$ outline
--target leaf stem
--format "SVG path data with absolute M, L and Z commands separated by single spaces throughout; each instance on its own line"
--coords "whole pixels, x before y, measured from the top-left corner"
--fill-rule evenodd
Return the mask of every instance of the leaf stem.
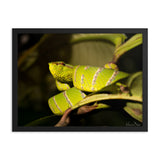
M 141 44 L 142 44 L 143 40 L 143 38 L 142 34 L 136 34 L 127 41 L 118 47 L 116 49 L 114 53 L 113 62 L 114 63 L 116 63 L 120 57 L 121 56 L 126 52 L 132 49 Z

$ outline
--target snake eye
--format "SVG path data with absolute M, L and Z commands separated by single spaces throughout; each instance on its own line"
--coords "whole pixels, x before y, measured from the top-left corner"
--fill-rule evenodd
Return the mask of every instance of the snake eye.
M 65 64 L 66 63 L 62 62 L 59 64 L 65 66 Z

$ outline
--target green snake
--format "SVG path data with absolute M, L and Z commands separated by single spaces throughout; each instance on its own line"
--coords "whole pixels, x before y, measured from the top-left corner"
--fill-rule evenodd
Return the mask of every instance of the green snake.
M 129 76 L 129 74 L 118 70 L 116 65 L 112 63 L 108 63 L 103 67 L 85 66 L 81 65 L 73 66 L 69 64 L 65 64 L 64 62 L 50 62 L 49 65 L 49 69 L 53 77 L 55 78 L 57 87 L 62 92 L 50 98 L 49 97 L 48 103 L 51 110 L 54 114 L 59 115 L 63 115 L 65 111 L 69 108 L 75 109 L 74 105 L 86 97 L 86 94 L 83 92 L 95 92 L 100 90 L 105 87 L 110 85 Z M 72 88 L 69 86 L 73 85 L 73 87 Z

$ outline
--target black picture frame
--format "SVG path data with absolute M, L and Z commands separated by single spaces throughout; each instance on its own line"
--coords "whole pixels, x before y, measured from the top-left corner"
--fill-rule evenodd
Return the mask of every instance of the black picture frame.
M 66 28 L 56 29 L 57 28 L 52 29 L 44 28 L 43 29 L 39 28 L 13 28 L 12 31 L 12 131 L 29 131 L 29 132 L 33 131 L 37 132 L 38 131 L 148 131 L 148 29 L 146 28 L 93 28 L 69 28 L 71 29 Z M 32 127 L 18 126 L 18 104 L 17 100 L 18 94 L 17 87 L 18 89 L 18 70 L 17 66 L 18 54 L 18 34 L 28 34 L 26 33 L 31 33 L 35 34 L 37 33 L 41 34 L 48 33 L 142 33 L 143 35 L 143 63 L 142 61 L 143 67 L 143 119 L 143 125 L 141 126 L 123 126 L 119 127 L 107 126 L 100 126 L 84 127 L 80 126 L 54 127 L 39 127 L 41 126 Z

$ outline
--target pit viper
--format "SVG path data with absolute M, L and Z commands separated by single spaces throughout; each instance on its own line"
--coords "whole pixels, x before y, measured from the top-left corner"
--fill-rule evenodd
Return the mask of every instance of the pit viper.
M 103 67 L 87 66 L 81 65 L 73 66 L 69 64 L 65 64 L 64 62 L 59 61 L 57 62 L 50 62 L 49 65 L 49 69 L 53 77 L 55 78 L 57 87 L 62 92 L 50 98 L 49 97 L 48 103 L 51 110 L 54 114 L 59 115 L 63 115 L 65 111 L 69 108 L 75 109 L 74 105 L 86 97 L 86 93 L 95 92 L 100 90 L 105 87 L 117 82 L 129 76 L 129 74 L 118 70 L 116 65 L 112 63 L 108 63 Z M 72 85 L 74 87 L 69 87 Z

